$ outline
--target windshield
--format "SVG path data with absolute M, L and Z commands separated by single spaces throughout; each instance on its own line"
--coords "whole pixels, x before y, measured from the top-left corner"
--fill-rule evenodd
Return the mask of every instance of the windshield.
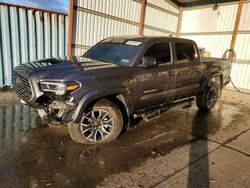
M 96 60 L 114 63 L 118 65 L 126 66 L 130 66 L 129 65 L 131 61 L 139 50 L 139 46 L 133 45 L 123 44 L 105 43 L 106 44 L 100 43 L 102 44 L 98 44 L 92 48 L 88 51 L 86 53 L 84 56 L 84 57 Z

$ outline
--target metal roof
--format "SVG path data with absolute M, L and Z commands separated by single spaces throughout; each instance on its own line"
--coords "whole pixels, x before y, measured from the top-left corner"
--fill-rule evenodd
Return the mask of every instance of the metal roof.
M 235 2 L 238 0 L 170 0 L 173 2 L 177 5 L 180 6 L 187 7 L 191 7 L 204 5 L 217 4 L 222 3 Z

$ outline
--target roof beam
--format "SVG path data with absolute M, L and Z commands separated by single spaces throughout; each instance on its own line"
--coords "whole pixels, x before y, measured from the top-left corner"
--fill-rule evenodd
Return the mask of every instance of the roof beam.
M 180 35 L 181 27 L 182 23 L 183 11 L 183 7 L 180 7 L 179 10 L 178 25 L 177 24 L 176 36 L 179 37 Z
M 145 18 L 146 3 L 146 0 L 141 0 L 141 6 L 140 13 L 139 28 L 139 35 L 143 35 L 144 24 Z
M 72 40 L 73 24 L 73 20 L 74 4 L 74 0 L 69 0 L 68 18 L 68 24 L 67 39 L 67 56 L 68 58 L 72 58 Z

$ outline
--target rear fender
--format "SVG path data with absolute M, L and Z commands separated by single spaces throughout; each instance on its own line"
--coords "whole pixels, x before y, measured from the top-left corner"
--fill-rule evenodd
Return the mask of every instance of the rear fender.
M 204 92 L 207 86 L 211 81 L 215 83 L 219 86 L 220 91 L 222 90 L 223 84 L 223 75 L 220 73 L 216 73 L 218 74 L 213 74 L 204 76 L 201 81 L 200 90 L 202 92 Z M 221 91 L 219 95 L 220 97 L 221 93 Z

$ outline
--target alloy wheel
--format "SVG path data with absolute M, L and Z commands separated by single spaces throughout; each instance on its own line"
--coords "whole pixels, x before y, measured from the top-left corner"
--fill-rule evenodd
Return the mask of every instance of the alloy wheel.
M 92 110 L 85 114 L 82 119 L 80 127 L 82 135 L 88 140 L 98 142 L 96 141 L 101 141 L 107 139 L 112 132 L 112 131 L 114 127 L 114 119 L 110 113 L 106 110 L 102 109 L 92 109 Z
M 207 99 L 206 98 L 207 105 L 209 108 L 215 105 L 215 104 L 217 100 L 218 91 L 216 87 L 211 87 L 208 92 Z

